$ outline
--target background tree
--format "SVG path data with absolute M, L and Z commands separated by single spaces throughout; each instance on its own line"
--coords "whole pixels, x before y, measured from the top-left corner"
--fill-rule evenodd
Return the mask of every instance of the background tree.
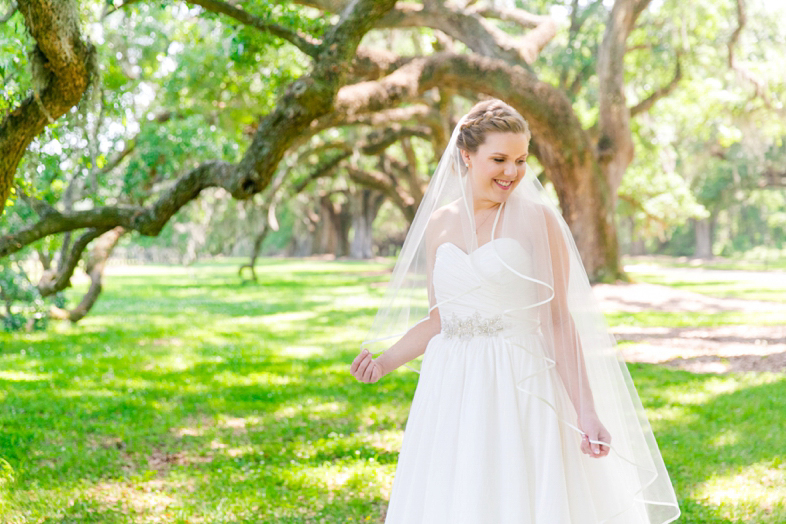
M 712 93 L 732 89 L 763 107 L 760 122 L 782 110 L 782 85 L 756 64 L 770 58 L 748 33 L 749 23 L 767 43 L 780 42 L 777 27 L 740 1 L 701 2 L 689 9 L 675 1 L 618 0 L 614 3 L 540 0 L 504 10 L 488 3 L 303 1 L 294 3 L 250 2 L 241 7 L 213 0 L 162 6 L 134 2 L 112 5 L 86 0 L 81 3 L 24 0 L 3 19 L 0 45 L 12 53 L 2 58 L 4 116 L 0 125 L 0 204 L 11 206 L 1 219 L 0 256 L 24 259 L 34 248 L 49 274 L 38 287 L 62 290 L 90 242 L 120 227 L 126 233 L 156 236 L 180 246 L 179 258 L 192 261 L 200 249 L 215 252 L 279 242 L 281 234 L 296 231 L 305 236 L 289 252 L 370 255 L 369 226 L 376 214 L 410 220 L 455 121 L 481 94 L 506 98 L 530 121 L 534 136 L 531 149 L 572 230 L 593 281 L 621 277 L 615 215 L 618 203 L 630 237 L 667 239 L 670 229 L 691 218 L 700 221 L 710 213 L 690 191 L 694 187 L 681 159 L 702 149 L 701 143 L 679 142 L 679 132 L 695 128 L 679 121 L 685 109 L 673 101 L 694 102 L 719 72 L 723 77 Z M 268 238 L 267 221 L 280 213 L 284 230 Z M 629 184 L 623 176 L 634 158 L 634 146 L 641 152 Z M 721 120 L 730 108 L 718 104 Z

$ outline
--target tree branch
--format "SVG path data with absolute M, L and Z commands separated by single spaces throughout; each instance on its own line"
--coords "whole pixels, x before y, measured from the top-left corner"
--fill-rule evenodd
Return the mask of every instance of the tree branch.
M 528 65 L 534 62 L 541 50 L 556 35 L 556 23 L 549 17 L 543 17 L 540 24 L 524 37 L 513 38 L 480 15 L 444 5 L 437 9 L 430 9 L 422 5 L 401 2 L 379 22 L 378 27 L 396 28 L 405 27 L 429 27 L 443 32 L 458 41 L 462 42 L 475 52 L 484 56 L 501 59 L 514 64 L 524 63 Z
M 236 199 L 246 199 L 263 190 L 268 186 L 274 173 L 284 154 L 294 142 L 308 135 L 310 123 L 331 112 L 335 95 L 346 79 L 351 63 L 361 39 L 395 3 L 395 0 L 354 0 L 342 13 L 339 20 L 325 35 L 318 58 L 314 60 L 312 72 L 293 82 L 278 102 L 275 109 L 262 119 L 247 153 L 241 161 L 228 184 L 232 188 L 230 192 Z
M 348 171 L 350 177 L 354 182 L 370 189 L 375 189 L 380 191 L 389 196 L 393 202 L 402 212 L 407 220 L 411 222 L 414 218 L 415 212 L 416 211 L 413 207 L 414 201 L 413 197 L 407 193 L 405 189 L 396 184 L 394 180 L 389 174 L 378 171 L 366 171 L 353 166 L 349 166 Z
M 108 1 L 105 6 L 101 16 L 101 20 L 105 19 L 108 16 L 112 14 L 117 11 L 121 10 L 129 6 L 140 2 L 142 0 L 127 0 L 120 5 L 116 7 Z M 109 8 L 111 4 L 111 9 Z
M 334 13 L 340 13 L 347 5 L 347 0 L 295 0 L 294 3 L 311 7 L 324 11 Z
M 308 152 L 304 156 L 328 149 L 336 149 L 343 151 L 331 159 L 319 165 L 311 174 L 293 187 L 294 193 L 300 193 L 314 180 L 330 176 L 342 161 L 352 156 L 356 148 L 360 153 L 370 156 L 380 154 L 393 144 L 407 137 L 418 136 L 428 139 L 430 135 L 428 128 L 423 127 L 409 128 L 396 124 L 381 130 L 370 133 L 365 141 L 354 146 L 345 142 L 326 143 Z
M 14 1 L 12 1 L 8 12 L 4 15 L 0 16 L 0 24 L 4 24 L 5 23 L 14 15 L 18 8 L 18 4 Z
M 402 57 L 390 51 L 381 49 L 372 49 L 364 47 L 359 47 L 353 60 L 351 69 L 348 76 L 355 82 L 363 80 L 376 80 L 396 70 L 414 58 L 415 57 Z
M 573 0 L 571 7 L 571 20 L 566 48 L 571 49 L 576 37 L 584 24 L 597 8 L 603 5 L 602 0 L 596 0 L 592 3 L 586 6 L 582 12 L 579 8 L 579 0 Z M 580 72 L 576 74 L 572 83 L 568 90 L 575 96 L 584 80 L 592 70 L 592 64 L 590 63 L 584 66 Z M 565 90 L 568 80 L 568 62 L 563 65 L 560 75 L 560 87 Z M 596 54 L 597 49 L 592 49 L 592 55 Z
M 157 235 L 172 215 L 188 202 L 197 197 L 202 190 L 208 187 L 220 186 L 222 182 L 228 178 L 227 174 L 232 165 L 223 162 L 211 161 L 203 164 L 181 177 L 167 190 L 162 193 L 151 205 L 146 207 L 128 206 L 108 206 L 89 210 L 60 212 L 54 209 L 42 216 L 38 222 L 16 232 L 0 237 L 0 258 L 10 255 L 41 238 L 55 234 L 84 228 L 109 229 L 119 225 L 129 230 L 135 230 L 146 235 Z
M 187 0 L 187 2 L 200 6 L 209 11 L 226 15 L 248 26 L 273 35 L 288 41 L 296 46 L 303 52 L 312 57 L 316 57 L 319 52 L 320 42 L 309 35 L 305 35 L 278 25 L 268 23 L 244 10 L 227 3 L 217 0 Z
M 591 149 L 568 99 L 563 93 L 549 84 L 540 80 L 523 68 L 511 66 L 503 61 L 485 58 L 472 54 L 437 53 L 432 55 L 415 59 L 395 72 L 375 82 L 363 82 L 343 87 L 336 96 L 335 111 L 339 114 L 351 115 L 356 118 L 360 115 L 384 110 L 414 100 L 433 87 L 449 87 L 458 91 L 466 89 L 475 97 L 480 93 L 504 99 L 516 107 L 528 121 L 534 136 L 546 143 L 551 143 L 577 157 L 576 161 Z
M 728 63 L 730 68 L 744 81 L 752 85 L 756 96 L 760 97 L 769 109 L 773 109 L 772 100 L 766 83 L 744 66 L 737 62 L 734 49 L 747 22 L 745 0 L 736 0 L 737 14 L 738 24 L 733 33 L 728 43 Z
M 119 240 L 127 231 L 119 226 L 106 232 L 98 238 L 91 249 L 86 264 L 86 271 L 90 277 L 91 283 L 88 291 L 77 306 L 71 310 L 66 310 L 54 307 L 50 312 L 53 318 L 69 320 L 76 323 L 88 313 L 98 299 L 102 289 L 102 277 L 105 264 Z
M 633 159 L 634 147 L 630 125 L 630 111 L 626 103 L 624 75 L 624 56 L 626 52 L 626 41 L 635 24 L 638 17 L 650 0 L 616 0 L 609 15 L 602 43 L 599 49 L 598 66 L 598 77 L 600 85 L 599 116 L 599 126 L 600 138 L 597 149 L 597 155 L 612 190 L 612 210 L 614 207 L 614 196 L 627 167 Z
M 44 201 L 28 195 L 26 193 L 23 189 L 18 187 L 17 191 L 19 198 L 25 202 L 38 216 L 42 218 L 51 213 L 56 213 L 56 209 L 48 203 Z
M 677 61 L 674 76 L 668 84 L 657 89 L 645 99 L 641 101 L 630 109 L 630 113 L 631 117 L 635 117 L 637 114 L 648 111 L 655 103 L 658 100 L 670 94 L 676 88 L 682 77 L 680 55 L 678 52 L 677 57 Z
M 443 32 L 481 55 L 505 60 L 512 63 L 532 64 L 542 49 L 556 34 L 556 25 L 552 17 L 535 15 L 520 9 L 466 8 L 457 8 L 444 1 L 428 1 L 423 4 L 400 2 L 376 26 L 381 28 L 410 27 L 428 27 Z M 298 4 L 311 6 L 325 11 L 336 12 L 350 3 L 346 0 L 294 0 Z M 512 37 L 498 28 L 484 17 L 514 22 L 524 28 L 533 29 L 527 35 Z
M 384 13 L 393 7 L 395 0 L 354 0 L 342 13 L 338 21 L 328 32 L 311 72 L 294 82 L 279 100 L 275 109 L 262 120 L 250 147 L 238 165 L 217 161 L 206 162 L 182 176 L 149 206 L 105 207 L 84 211 L 51 213 L 36 223 L 17 232 L 0 237 L 0 259 L 45 236 L 86 227 L 103 228 L 119 226 L 148 235 L 157 235 L 173 214 L 207 187 L 221 186 L 235 198 L 242 200 L 250 198 L 268 187 L 285 152 L 294 141 L 309 132 L 309 123 L 333 110 L 334 96 L 343 83 L 353 56 L 361 39 Z M 19 158 L 10 170 L 2 171 L 7 157 L 3 148 L 3 139 L 9 137 L 6 120 L 0 128 L 0 178 L 0 184 L 12 179 Z M 0 191 L 0 204 L 4 204 L 7 191 Z M 27 144 L 18 148 L 20 157 Z M 23 0 L 27 2 L 42 2 L 46 0 Z M 41 118 L 41 130 L 45 123 Z M 37 17 L 34 23 L 41 24 Z
M 629 203 L 634 209 L 640 211 L 645 214 L 647 218 L 661 225 L 665 229 L 669 229 L 671 226 L 666 220 L 661 217 L 654 215 L 645 208 L 642 203 L 631 196 L 625 194 L 617 195 L 619 199 Z
M 312 122 L 309 132 L 315 134 L 328 128 L 345 126 L 366 125 L 377 128 L 386 127 L 394 123 L 427 119 L 432 111 L 426 104 L 416 104 L 403 107 L 395 107 L 375 112 L 366 112 L 363 107 L 349 108 L 345 106 L 334 112 Z M 344 111 L 345 108 L 351 112 Z
M 70 286 L 70 280 L 83 252 L 91 241 L 100 236 L 112 228 L 97 228 L 90 229 L 81 235 L 73 245 L 68 256 L 63 265 L 55 270 L 46 271 L 39 281 L 37 287 L 41 295 L 45 297 L 56 293 Z
M 311 182 L 320 178 L 331 176 L 334 171 L 342 161 L 351 156 L 351 151 L 338 154 L 329 160 L 320 164 L 306 177 L 293 187 L 293 193 L 301 193 Z
M 513 22 L 523 28 L 529 29 L 533 29 L 544 23 L 553 22 L 551 18 L 547 16 L 538 15 L 530 13 L 522 9 L 517 8 L 509 9 L 496 9 L 484 4 L 477 7 L 469 8 L 469 12 L 477 14 L 485 18 L 493 18 L 505 21 Z

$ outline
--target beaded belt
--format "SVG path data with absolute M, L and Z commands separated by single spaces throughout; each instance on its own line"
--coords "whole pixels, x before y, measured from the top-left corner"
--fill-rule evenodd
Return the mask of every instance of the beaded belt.
M 441 321 L 441 330 L 443 335 L 447 338 L 454 338 L 469 339 L 475 336 L 492 336 L 504 329 L 505 325 L 501 313 L 490 318 L 482 318 L 479 313 L 475 312 L 471 317 L 460 318 L 454 313 Z

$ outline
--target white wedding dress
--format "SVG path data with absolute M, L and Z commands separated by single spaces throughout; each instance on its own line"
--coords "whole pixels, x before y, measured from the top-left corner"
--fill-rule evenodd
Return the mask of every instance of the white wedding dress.
M 538 326 L 538 308 L 519 310 L 513 323 L 504 312 L 522 303 L 532 302 L 537 284 L 513 277 L 493 253 L 495 248 L 522 266 L 515 269 L 527 275 L 528 254 L 516 240 L 501 238 L 482 246 L 470 255 L 451 242 L 438 246 L 433 272 L 433 282 L 443 330 L 431 339 L 425 352 L 404 435 L 385 523 L 390 524 L 637 524 L 649 523 L 645 506 L 630 496 L 641 486 L 631 486 L 629 476 L 616 474 L 611 456 L 593 459 L 580 452 L 580 435 L 561 421 L 575 421 L 575 413 L 557 372 L 543 357 L 546 342 Z

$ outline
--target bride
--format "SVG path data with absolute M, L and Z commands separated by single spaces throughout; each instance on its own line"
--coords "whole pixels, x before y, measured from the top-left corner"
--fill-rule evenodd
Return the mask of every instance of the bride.
M 626 367 L 616 354 L 614 341 L 599 310 L 568 227 L 526 163 L 531 135 L 527 123 L 512 107 L 497 99 L 477 103 L 458 123 L 411 226 L 393 272 L 392 281 L 363 348 L 349 369 L 360 382 L 373 383 L 403 365 L 420 373 L 408 418 L 385 522 L 389 524 L 660 524 L 675 521 L 680 513 L 663 461 Z

